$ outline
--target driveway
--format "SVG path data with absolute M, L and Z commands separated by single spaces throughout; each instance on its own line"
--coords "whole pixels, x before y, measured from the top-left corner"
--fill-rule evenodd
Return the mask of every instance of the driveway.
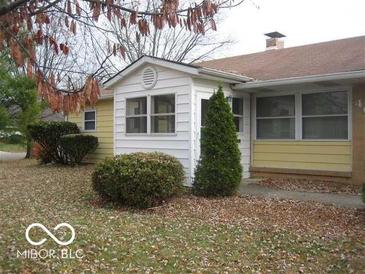
M 19 160 L 24 158 L 26 154 L 25 152 L 21 152 L 17 153 L 13 152 L 6 152 L 0 151 L 0 161 L 8 161 Z

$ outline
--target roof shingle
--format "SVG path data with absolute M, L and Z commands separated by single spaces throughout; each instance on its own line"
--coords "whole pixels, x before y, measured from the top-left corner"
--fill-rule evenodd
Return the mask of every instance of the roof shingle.
M 201 62 L 196 64 L 202 67 L 206 67 L 244 75 L 260 80 L 266 80 L 287 78 L 344 72 L 365 70 L 365 36 L 357 37 L 338 40 L 275 50 L 271 50 L 250 54 Z

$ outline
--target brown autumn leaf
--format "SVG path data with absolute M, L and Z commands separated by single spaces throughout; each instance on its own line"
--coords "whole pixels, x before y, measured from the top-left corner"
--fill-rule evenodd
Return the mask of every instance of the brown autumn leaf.
M 79 2 L 76 0 L 76 12 L 79 17 L 81 14 L 81 10 Z
M 100 2 L 96 2 L 98 3 L 95 3 L 93 10 L 93 14 L 92 17 L 94 21 L 98 21 L 98 19 L 100 15 L 101 10 L 101 6 Z
M 121 18 L 120 20 L 121 24 L 121 28 L 125 28 L 126 26 L 126 22 L 125 18 Z
M 71 2 L 68 0 L 67 3 L 67 13 L 71 15 L 72 13 Z
M 124 46 L 122 45 L 120 45 L 119 48 L 120 53 L 122 56 L 124 60 L 126 57 L 125 53 L 126 55 L 126 50 Z
M 216 31 L 217 29 L 216 24 L 214 19 L 211 19 L 209 20 L 212 30 Z
M 70 29 L 70 30 L 75 36 L 76 32 L 76 23 L 73 19 L 71 22 Z
M 133 11 L 130 16 L 130 24 L 135 25 L 137 22 L 137 12 L 135 11 Z
M 24 64 L 24 58 L 22 52 L 18 43 L 12 39 L 10 42 L 11 55 L 15 62 L 18 67 L 23 66 Z
M 68 16 L 65 16 L 65 25 L 68 29 L 69 25 L 69 21 Z

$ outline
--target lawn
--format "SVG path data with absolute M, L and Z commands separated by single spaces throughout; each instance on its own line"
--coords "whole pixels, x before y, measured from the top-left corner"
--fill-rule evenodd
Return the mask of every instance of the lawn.
M 26 148 L 24 144 L 9 144 L 0 142 L 0 151 L 11 152 L 25 152 L 26 150 Z
M 359 273 L 365 269 L 365 212 L 352 209 L 341 209 L 314 203 L 267 200 L 237 197 L 217 199 L 206 199 L 189 196 L 180 197 L 163 206 L 143 211 L 132 211 L 102 203 L 92 190 L 90 180 L 92 165 L 72 168 L 46 165 L 41 167 L 33 160 L 24 160 L 0 164 L 0 273 L 89 272 L 185 273 L 244 272 L 310 272 Z M 32 237 L 48 239 L 41 247 L 33 247 L 26 240 L 24 235 L 26 227 L 33 222 L 43 223 L 50 230 L 59 223 L 66 222 L 72 225 L 76 232 L 76 239 L 68 248 L 72 250 L 83 249 L 83 259 L 32 259 L 16 258 L 17 250 L 60 248 L 42 231 L 33 232 Z M 66 239 L 68 235 L 60 232 L 55 234 Z

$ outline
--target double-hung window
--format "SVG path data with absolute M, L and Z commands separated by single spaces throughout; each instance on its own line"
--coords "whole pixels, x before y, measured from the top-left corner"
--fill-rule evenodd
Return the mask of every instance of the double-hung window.
M 241 98 L 234 98 L 236 97 L 232 98 L 232 110 L 234 117 L 234 122 L 236 127 L 236 131 L 239 132 L 243 132 L 243 99 Z
M 302 94 L 302 139 L 348 139 L 348 93 L 345 91 L 336 91 L 334 92 L 324 92 L 308 94 Z
M 96 130 L 96 111 L 94 110 L 85 110 L 84 113 L 84 130 L 89 130 L 91 131 Z
M 175 94 L 168 94 L 166 95 L 160 95 L 126 99 L 126 133 L 175 133 Z
M 147 97 L 138 97 L 140 98 L 135 98 L 127 99 L 126 102 L 126 132 L 129 133 L 147 133 Z
M 175 133 L 175 94 L 169 94 L 167 95 L 160 95 L 151 97 L 151 133 Z
M 256 99 L 256 120 L 257 130 L 256 135 L 257 139 L 295 139 L 295 95 L 286 95 L 284 96 L 264 97 L 260 97 Z

